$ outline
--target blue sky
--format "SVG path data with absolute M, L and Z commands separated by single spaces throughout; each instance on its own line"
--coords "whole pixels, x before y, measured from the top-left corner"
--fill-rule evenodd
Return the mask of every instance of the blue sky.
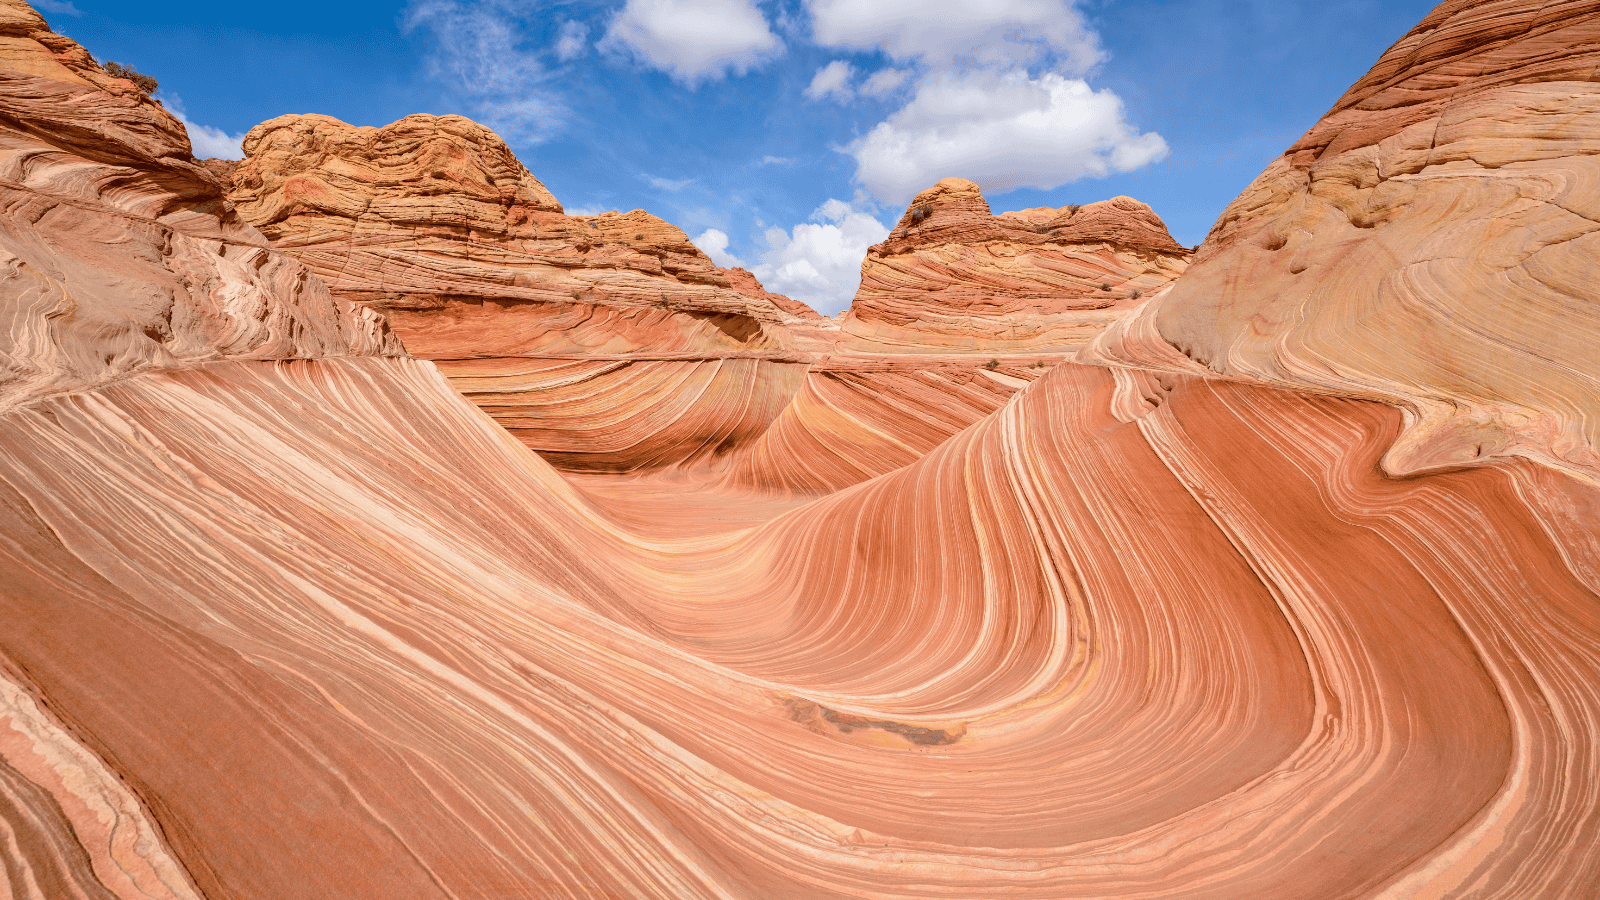
M 1151 204 L 1182 244 L 1197 245 L 1225 205 L 1434 4 L 1407 0 L 770 0 L 638 0 L 543 2 L 528 0 L 278 0 L 270 5 L 164 0 L 35 0 L 54 28 L 84 43 L 98 58 L 126 63 L 160 80 L 163 100 L 183 114 L 201 155 L 222 153 L 254 124 L 285 113 L 325 113 L 358 125 L 382 125 L 414 112 L 461 113 L 496 128 L 572 213 L 643 208 L 680 226 L 719 262 L 752 268 L 765 284 L 831 314 L 849 305 L 864 247 L 884 237 L 914 192 L 952 174 L 978 181 L 995 211 L 1090 202 L 1124 193 Z

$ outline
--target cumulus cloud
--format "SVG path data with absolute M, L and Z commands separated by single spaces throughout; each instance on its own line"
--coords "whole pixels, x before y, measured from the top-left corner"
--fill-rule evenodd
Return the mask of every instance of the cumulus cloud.
M 643 62 L 670 74 L 674 79 L 691 85 L 731 73 L 742 74 L 782 51 L 782 43 L 772 32 L 764 16 L 751 0 L 630 0 L 612 21 L 601 46 L 626 50 Z
M 910 79 L 910 74 L 907 70 L 893 69 L 884 69 L 875 73 L 864 82 L 860 89 L 861 93 L 869 96 L 880 97 L 890 94 L 906 83 Z
M 434 37 L 434 46 L 428 60 L 429 70 L 464 99 L 474 116 L 509 140 L 533 143 L 546 140 L 558 130 L 568 115 L 566 107 L 546 85 L 551 76 L 542 59 L 543 50 L 532 45 L 529 35 L 525 32 L 517 5 L 507 0 L 412 0 L 402 24 L 407 32 L 423 28 Z M 564 48 L 581 53 L 583 37 L 576 32 L 563 32 L 553 49 L 560 57 Z M 576 36 L 576 50 L 567 39 Z
M 804 93 L 807 98 L 817 100 L 832 96 L 842 100 L 850 97 L 852 93 L 850 82 L 854 73 L 854 67 L 846 61 L 836 60 L 818 70 Z
M 1052 58 L 1063 71 L 1085 72 L 1103 57 L 1097 38 L 1070 0 L 986 0 L 980 4 L 964 0 L 806 0 L 816 41 L 821 45 L 863 50 L 881 50 L 899 62 L 917 61 L 934 67 L 962 64 L 1016 66 Z
M 764 236 L 768 246 L 760 264 L 751 269 L 767 289 L 798 299 L 826 315 L 834 315 L 848 307 L 860 284 L 860 268 L 868 248 L 886 238 L 890 229 L 857 206 L 831 198 L 814 212 L 811 222 L 796 225 L 789 233 L 777 227 L 768 229 Z
M 1093 91 L 1085 81 L 1050 73 L 1034 78 L 1019 70 L 1007 73 L 935 74 L 920 83 L 912 100 L 847 148 L 858 163 L 857 180 L 885 203 L 902 204 L 943 177 L 965 176 L 987 191 L 1002 192 L 1023 187 L 1049 189 L 1083 177 L 1130 171 L 1165 157 L 1169 147 L 1157 133 L 1141 133 L 1126 121 L 1122 100 L 1109 90 Z
M 1169 148 L 1159 134 L 1141 132 L 1129 121 L 1122 101 L 1112 90 L 1093 90 L 1083 78 L 1104 56 L 1098 37 L 1071 0 L 828 0 L 805 0 L 816 41 L 825 46 L 885 53 L 900 65 L 874 73 L 855 90 L 862 96 L 887 96 L 910 85 L 911 97 L 904 106 L 843 149 L 857 161 L 856 181 L 885 203 L 900 204 L 945 176 L 966 177 L 994 194 L 1024 187 L 1051 189 L 1076 179 L 1129 171 L 1164 158 Z
M 231 135 L 218 128 L 196 123 L 187 117 L 181 98 L 175 95 L 163 94 L 161 98 L 164 107 L 184 125 L 189 138 L 194 156 L 198 159 L 211 158 L 242 160 L 245 156 L 241 148 L 244 132 Z
M 744 266 L 743 262 L 733 254 L 728 252 L 729 236 L 723 231 L 709 227 L 706 231 L 691 240 L 693 244 L 704 252 L 719 266 L 727 268 Z

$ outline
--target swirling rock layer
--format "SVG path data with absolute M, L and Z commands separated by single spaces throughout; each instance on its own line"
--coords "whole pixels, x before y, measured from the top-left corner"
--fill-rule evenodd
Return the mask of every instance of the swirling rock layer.
M 11 3 L 0 21 L 0 228 L 0 296 L 6 298 L 0 328 L 0 411 L 55 392 L 78 390 L 147 369 L 224 358 L 282 358 L 397 353 L 399 346 L 379 317 L 335 300 L 302 266 L 274 250 L 225 206 L 219 184 L 193 161 L 182 124 L 125 80 L 107 75 L 82 47 L 48 30 L 42 18 L 25 4 Z
M 1178 285 L 1106 334 L 1090 358 L 1243 376 L 1298 388 L 1381 399 L 1407 408 L 1410 426 L 1385 463 L 1395 473 L 1511 455 L 1528 456 L 1593 477 L 1600 476 L 1600 378 L 1595 347 L 1600 344 L 1600 293 L 1594 278 L 1600 215 L 1600 84 L 1600 7 L 1590 2 L 1472 3 L 1449 0 L 1397 43 L 1328 115 L 1228 207 Z
M 0 650 L 31 687 L 146 795 L 176 858 L 207 895 L 459 896 L 1361 897 L 1408 885 L 1487 896 L 1581 896 L 1600 881 L 1594 799 L 1584 788 L 1596 767 L 1600 616 L 1593 552 L 1571 565 L 1555 540 L 1598 501 L 1592 489 L 1525 463 L 1394 482 L 1375 467 L 1401 421 L 1382 405 L 1169 378 L 1160 407 L 1129 423 L 1115 415 L 1138 387 L 1104 369 L 1059 367 L 996 413 L 906 468 L 780 514 L 763 525 L 685 537 L 640 536 L 466 406 L 422 363 L 354 361 L 219 364 L 42 402 L 5 420 L 0 475 L 13 491 Z M 313 852 L 336 834 L 340 855 Z
M 485 371 L 528 372 L 551 356 L 632 356 L 643 364 L 623 376 L 634 395 L 654 390 L 668 406 L 679 380 L 656 381 L 652 362 L 664 354 L 708 358 L 700 378 L 716 380 L 721 355 L 766 350 L 779 360 L 797 360 L 787 325 L 818 317 L 805 305 L 766 291 L 747 271 L 718 269 L 679 229 L 643 211 L 572 217 L 491 130 L 458 116 L 412 115 L 383 128 L 357 128 L 326 116 L 282 116 L 254 128 L 243 143 L 248 158 L 230 171 L 232 204 L 279 247 L 316 271 L 339 296 L 382 311 L 411 352 L 428 359 L 473 360 L 465 388 L 476 397 Z M 557 406 L 547 397 L 513 398 L 517 382 L 534 391 L 541 382 L 502 378 L 487 409 L 538 449 L 548 449 L 528 415 Z M 666 466 L 691 462 L 701 454 L 674 456 L 685 440 L 682 419 L 635 455 Z M 720 424 L 687 439 L 715 446 L 728 432 Z M 788 399 L 782 388 L 750 399 L 758 410 Z M 609 441 L 653 440 L 624 430 Z M 599 420 L 578 430 L 604 427 Z
M 1173 241 L 1160 219 L 1145 205 L 1125 196 L 1081 207 L 1031 209 L 994 216 L 975 183 L 952 177 L 918 195 L 887 240 L 870 248 L 862 267 L 862 285 L 843 321 L 843 348 L 881 352 L 944 352 L 1071 351 L 1086 343 L 1143 297 L 1168 285 L 1185 270 L 1190 252 Z
M 0 281 L 15 359 L 28 361 L 0 412 L 0 883 L 7 898 L 68 898 L 900 898 L 1592 898 L 1600 886 L 1600 489 L 1572 464 L 1532 455 L 1394 476 L 1381 462 L 1417 419 L 1358 381 L 1314 394 L 1211 371 L 1163 340 L 1160 297 L 1092 348 L 1115 365 L 954 364 L 946 355 L 779 359 L 774 349 L 706 349 L 697 331 L 673 354 L 572 337 L 508 316 L 517 329 L 573 352 L 519 355 L 437 328 L 439 363 L 402 356 L 369 311 L 354 311 L 233 219 L 158 108 L 49 68 L 78 57 L 17 0 L 0 0 L 5 72 L 0 82 L 0 147 L 13 147 L 13 207 L 5 238 L 68 299 L 40 314 L 38 278 Z M 1504 4 L 1432 16 L 1432 31 L 1492 18 L 1510 36 L 1536 34 L 1544 13 Z M 46 95 L 96 110 L 73 130 L 23 123 Z M 162 317 L 151 284 L 173 286 L 172 337 L 143 330 Z M 197 349 L 124 355 L 133 329 L 154 345 Z M 1560 28 L 1600 15 L 1568 8 Z

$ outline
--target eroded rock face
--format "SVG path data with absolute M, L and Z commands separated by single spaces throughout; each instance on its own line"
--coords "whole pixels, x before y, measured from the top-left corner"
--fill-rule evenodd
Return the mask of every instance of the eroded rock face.
M 317 271 L 339 296 L 381 311 L 412 353 L 432 361 L 506 427 L 565 468 L 585 470 L 685 465 L 724 455 L 764 428 L 798 386 L 788 371 L 808 358 L 818 341 L 797 341 L 788 326 L 818 319 L 805 305 L 767 291 L 747 271 L 719 269 L 677 228 L 641 210 L 571 217 L 493 131 L 460 116 L 413 115 L 382 128 L 355 127 L 325 116 L 282 116 L 252 129 L 243 145 L 248 158 L 232 170 L 230 199 L 275 245 Z M 653 413 L 631 417 L 595 407 L 603 395 L 637 411 L 653 407 Z M 742 412 L 729 419 L 703 400 L 726 395 Z M 611 428 L 609 436 L 586 442 L 563 436 Z
M 696 323 L 709 316 L 749 318 L 738 341 L 746 350 L 782 347 L 782 324 L 796 317 L 745 278 L 738 289 L 679 229 L 643 211 L 571 217 L 493 131 L 459 116 L 412 115 L 382 128 L 351 126 L 326 116 L 283 116 L 257 126 L 245 138 L 246 159 L 233 173 L 229 197 L 241 214 L 280 247 L 317 271 L 338 294 L 390 312 L 395 329 L 424 346 L 435 319 L 458 322 L 472 317 L 482 304 L 524 305 L 523 318 L 571 316 L 571 309 L 594 311 L 595 321 L 583 330 L 605 332 L 605 337 L 554 335 L 567 328 L 526 331 L 520 344 L 523 352 L 566 352 L 610 341 L 637 351 L 672 352 L 692 349 L 708 337 L 714 350 L 728 347 Z M 628 327 L 611 323 L 650 311 L 663 312 L 644 334 L 621 337 Z
M 1245 377 L 1303 389 L 1366 396 L 1399 404 L 1408 411 L 1408 429 L 1384 462 L 1396 474 L 1519 454 L 1600 478 L 1600 354 L 1600 288 L 1593 276 L 1600 249 L 1600 91 L 1600 20 L 1594 2 L 1474 3 L 1449 0 L 1391 48 L 1329 113 L 1225 210 L 1186 274 L 1169 293 L 1108 333 L 1089 358 Z
M 975 183 L 952 177 L 918 195 L 887 240 L 871 248 L 862 266 L 862 285 L 843 322 L 844 348 L 894 352 L 1071 350 L 1082 345 L 1146 296 L 1169 285 L 1185 268 L 1190 252 L 1176 243 L 1148 206 L 1126 197 L 1063 209 L 1037 208 L 994 216 Z
M 930 899 L 1349 900 L 1590 898 L 1600 891 L 1600 487 L 1526 457 L 1392 478 L 1378 464 L 1406 426 L 1405 413 L 1331 384 L 1318 395 L 1209 372 L 1161 341 L 1158 316 L 1140 316 L 1098 349 L 1147 354 L 1106 366 L 988 364 L 900 353 L 781 364 L 761 351 L 543 358 L 500 355 L 431 362 L 382 352 L 311 354 L 306 335 L 353 335 L 347 306 L 308 303 L 318 279 L 271 250 L 250 244 L 252 270 L 298 272 L 298 294 L 265 292 L 240 334 L 288 314 L 293 338 L 59 380 L 0 411 L 0 865 L 7 897 L 43 900 L 658 898 L 662 900 Z M 254 233 L 233 221 L 181 147 L 112 166 L 45 142 L 6 105 L 0 142 L 54 180 L 9 194 L 10 209 L 52 209 L 48 185 L 78 191 L 72 229 L 22 214 L 5 219 L 7 247 L 50 249 L 80 305 L 49 321 L 87 353 L 122 346 L 130 258 L 169 267 L 149 233 L 188 254 L 227 254 Z M 483 407 L 505 403 L 536 438 L 519 440 L 460 396 L 463 385 Z M 651 468 L 654 455 L 705 456 L 734 443 L 720 467 Z M 528 449 L 542 441 L 545 454 L 604 458 L 573 476 Z M 0 0 L 0 29 L 38 18 L 14 0 Z M 33 294 L 10 292 L 0 306 L 21 321 Z M 108 232 L 104 217 L 162 231 Z
M 215 176 L 193 160 L 183 125 L 129 82 L 106 74 L 82 47 L 49 29 L 33 9 L 15 2 L 0 6 L 0 200 L 0 300 L 7 312 L 0 333 L 0 410 L 43 395 L 82 389 L 153 367 L 171 367 L 223 358 L 274 359 L 400 353 L 399 345 L 379 316 L 337 300 L 303 266 L 275 250 L 227 207 Z

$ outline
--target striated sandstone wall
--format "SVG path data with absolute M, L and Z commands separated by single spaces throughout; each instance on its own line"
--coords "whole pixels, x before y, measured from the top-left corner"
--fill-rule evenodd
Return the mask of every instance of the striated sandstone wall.
M 232 204 L 280 248 L 317 272 L 339 296 L 381 311 L 412 353 L 439 361 L 447 374 L 471 372 L 460 385 L 506 426 L 567 467 L 611 469 L 626 459 L 652 467 L 682 465 L 724 454 L 746 437 L 748 427 L 727 428 L 713 404 L 680 418 L 684 379 L 673 373 L 699 368 L 689 384 L 724 384 L 724 356 L 748 356 L 763 375 L 734 380 L 755 392 L 744 405 L 751 422 L 763 425 L 790 396 L 792 379 L 776 374 L 808 357 L 788 328 L 818 317 L 804 305 L 765 291 L 747 271 L 719 269 L 675 227 L 641 210 L 571 217 L 493 131 L 459 116 L 412 115 L 382 128 L 353 127 L 328 116 L 283 116 L 253 128 L 244 143 L 247 160 L 230 171 Z M 628 450 L 572 454 L 567 441 L 549 439 L 555 432 L 595 432 L 613 420 L 587 418 L 594 382 L 528 379 L 525 373 L 596 357 L 617 361 L 603 381 L 639 402 L 660 407 L 633 424 L 660 426 L 657 433 L 628 432 Z M 566 388 L 575 390 L 568 403 L 518 393 Z M 491 371 L 501 373 L 488 394 L 481 387 Z
M 0 221 L 0 411 L 45 395 L 106 383 L 146 369 L 191 364 L 222 358 L 269 359 L 400 353 L 399 345 L 380 317 L 337 300 L 297 262 L 278 252 L 228 208 L 215 177 L 194 162 L 183 125 L 129 82 L 107 75 L 81 46 L 51 31 L 26 3 L 0 5 L 0 203 L 7 211 Z
M 0 894 L 20 898 L 1588 898 L 1600 893 L 1600 487 L 1528 457 L 1391 477 L 1379 463 L 1407 427 L 1405 412 L 1358 396 L 1318 395 L 1216 374 L 1162 342 L 1159 315 L 1141 315 L 1097 346 L 1115 365 L 975 370 L 910 358 L 829 361 L 783 387 L 798 397 L 762 430 L 738 411 L 777 363 L 753 350 L 719 356 L 729 380 L 672 392 L 709 399 L 755 441 L 726 467 L 640 475 L 650 403 L 583 406 L 583 391 L 612 398 L 618 359 L 456 372 L 396 354 L 349 323 L 376 322 L 318 294 L 316 277 L 263 246 L 251 261 L 298 273 L 298 292 L 261 296 L 241 334 L 270 334 L 274 315 L 292 315 L 291 339 L 155 358 L 110 374 L 76 368 L 122 346 L 129 259 L 164 259 L 105 220 L 166 228 L 173 246 L 233 225 L 180 143 L 168 155 L 95 162 L 93 129 L 137 134 L 152 110 L 71 94 L 100 115 L 83 118 L 76 149 L 43 148 L 23 155 L 77 191 L 81 227 L 9 221 L 19 246 L 31 241 L 76 261 L 74 285 L 102 271 L 107 290 L 73 289 L 76 306 L 49 321 L 81 353 L 33 355 L 38 385 L 0 413 Z M 510 392 L 581 411 L 541 422 L 546 439 L 602 446 L 628 474 L 566 476 L 460 396 L 454 385 L 526 377 L 535 388 Z M 0 34 L 23 23 L 53 42 L 17 0 L 0 0 Z M 648 377 L 687 385 L 704 370 L 661 359 Z M 0 140 L 40 140 L 54 128 L 0 121 Z M 1488 5 L 1533 34 L 1542 19 L 1532 6 Z M 28 310 L 30 293 L 0 294 L 6 311 Z M 343 336 L 317 358 L 308 336 Z
M 1469 2 L 1448 0 L 1391 48 L 1327 115 L 1225 210 L 1185 276 L 1166 294 L 1112 329 L 1082 358 L 1238 376 L 1302 389 L 1380 399 L 1406 408 L 1408 429 L 1384 460 L 1390 472 L 1405 473 L 1516 454 L 1600 479 L 1600 290 L 1593 276 L 1600 245 L 1600 3 Z
M 1167 286 L 1184 271 L 1190 252 L 1173 241 L 1160 219 L 1145 205 L 1125 196 L 1076 208 L 1039 208 L 993 215 L 975 183 L 952 177 L 917 195 L 888 239 L 870 249 L 862 266 L 862 285 L 842 323 L 841 349 L 868 352 L 1014 352 L 1075 350 L 1147 296 Z

